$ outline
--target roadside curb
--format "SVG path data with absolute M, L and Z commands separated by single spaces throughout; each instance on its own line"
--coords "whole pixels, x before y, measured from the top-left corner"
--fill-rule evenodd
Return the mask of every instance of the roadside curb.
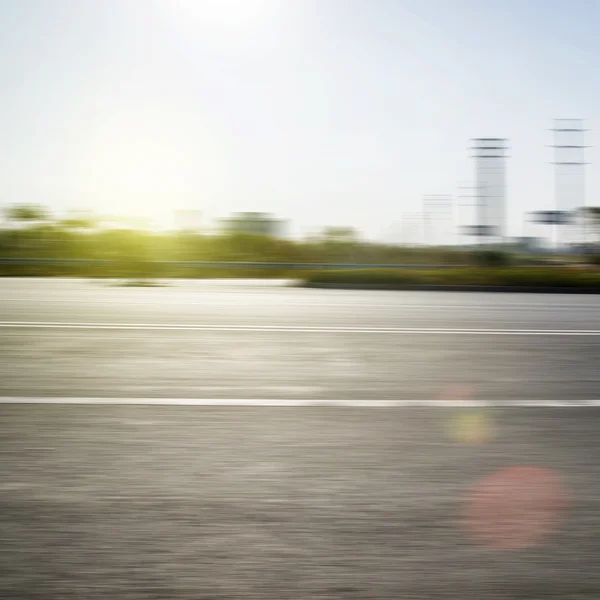
M 300 282 L 295 286 L 304 288 L 323 289 L 358 290 L 414 291 L 469 292 L 525 293 L 550 294 L 600 294 L 600 288 L 570 287 L 505 286 L 451 285 L 398 285 L 382 284 L 322 283 Z

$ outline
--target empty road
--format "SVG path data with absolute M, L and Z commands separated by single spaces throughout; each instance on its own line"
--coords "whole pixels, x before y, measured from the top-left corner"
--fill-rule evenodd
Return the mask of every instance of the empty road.
M 24 279 L 0 279 L 0 597 L 12 599 L 307 599 L 595 599 L 599 598 L 600 509 L 600 296 L 306 290 L 271 281 L 177 281 L 158 288 L 128 288 L 104 281 Z

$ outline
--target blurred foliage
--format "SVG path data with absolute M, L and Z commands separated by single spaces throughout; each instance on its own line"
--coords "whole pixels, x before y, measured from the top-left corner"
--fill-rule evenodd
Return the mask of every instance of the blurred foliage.
M 140 221 L 125 221 L 101 219 L 90 212 L 74 211 L 61 220 L 54 219 L 44 207 L 32 205 L 19 205 L 6 209 L 7 225 L 0 232 L 0 257 L 6 260 L 37 259 L 33 264 L 17 263 L 0 265 L 0 275 L 22 275 L 148 278 L 171 277 L 278 277 L 299 276 L 299 268 L 292 269 L 287 263 L 309 265 L 318 263 L 380 265 L 423 265 L 445 267 L 474 265 L 502 269 L 515 262 L 521 264 L 524 259 L 505 252 L 424 247 L 406 247 L 368 242 L 360 239 L 357 231 L 350 228 L 331 227 L 324 229 L 321 234 L 301 241 L 294 241 L 271 236 L 226 231 L 218 235 L 189 231 L 151 231 Z M 212 267 L 190 264 L 199 261 L 281 263 L 281 268 L 267 268 L 258 266 L 236 267 Z
M 484 267 L 505 267 L 510 266 L 513 262 L 513 258 L 509 253 L 498 250 L 482 250 L 484 251 L 475 252 L 473 256 L 473 261 L 476 265 Z
M 270 236 L 226 231 L 217 236 L 189 231 L 160 232 L 144 229 L 139 222 L 111 220 L 107 229 L 106 222 L 87 211 L 74 211 L 61 220 L 55 220 L 43 207 L 21 205 L 7 208 L 8 226 L 0 231 L 0 256 L 5 259 L 44 259 L 42 264 L 24 264 L 0 265 L 0 275 L 69 275 L 143 278 L 156 277 L 280 277 L 290 275 L 289 267 L 282 263 L 281 269 L 250 267 L 242 269 L 205 267 L 169 264 L 176 261 L 192 263 L 196 261 L 231 262 L 302 263 L 419 264 L 459 265 L 469 261 L 469 252 L 428 248 L 408 248 L 362 241 L 355 230 L 348 228 L 326 228 L 321 235 L 302 241 L 293 241 Z M 53 263 L 52 259 L 72 262 L 68 265 Z
M 20 205 L 11 206 L 5 209 L 5 217 L 11 221 L 23 222 L 44 221 L 49 219 L 49 213 L 43 206 L 31 204 L 24 204 Z
M 99 220 L 93 213 L 85 211 L 72 211 L 65 219 L 59 222 L 59 226 L 67 230 L 91 230 L 99 226 Z
M 591 207 L 586 207 L 585 206 L 584 211 L 594 223 L 598 226 L 600 226 L 600 207 L 589 206 Z
M 595 250 L 597 254 L 598 252 L 597 244 L 600 240 L 600 207 L 591 206 L 583 208 L 583 212 L 586 219 L 590 224 L 595 234 L 596 249 Z
M 600 291 L 600 271 L 589 269 L 557 268 L 538 268 L 518 267 L 493 269 L 474 267 L 457 269 L 368 269 L 320 271 L 304 274 L 303 284 L 308 285 L 323 284 L 335 286 L 354 285 L 375 285 L 401 289 L 407 286 L 418 285 L 489 286 L 510 287 L 517 286 L 543 288 L 591 288 Z
M 355 229 L 347 227 L 326 227 L 319 237 L 324 241 L 328 242 L 351 243 L 357 243 L 359 240 L 359 234 Z

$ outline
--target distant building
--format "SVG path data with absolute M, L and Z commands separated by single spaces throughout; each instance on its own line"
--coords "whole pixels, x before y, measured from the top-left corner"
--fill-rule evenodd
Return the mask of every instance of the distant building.
M 271 237 L 281 237 L 283 234 L 283 222 L 270 216 L 266 213 L 247 212 L 237 213 L 230 217 L 221 221 L 222 230 L 229 233 L 239 233 L 268 236 Z

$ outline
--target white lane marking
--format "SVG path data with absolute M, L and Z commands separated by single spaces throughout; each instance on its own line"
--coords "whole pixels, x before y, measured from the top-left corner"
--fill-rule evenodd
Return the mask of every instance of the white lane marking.
M 585 330 L 581 329 L 559 330 L 537 329 L 484 329 L 449 328 L 371 327 L 360 327 L 340 326 L 336 327 L 320 326 L 266 325 L 216 325 L 129 323 L 80 323 L 58 322 L 0 321 L 0 328 L 45 329 L 119 330 L 184 331 L 282 332 L 313 333 L 349 333 L 410 334 L 425 335 L 429 334 L 442 335 L 502 335 L 525 336 L 600 336 L 600 330 Z
M 544 303 L 536 304 L 532 303 L 524 304 L 513 303 L 497 304 L 480 304 L 476 303 L 454 304 L 445 303 L 435 304 L 374 303 L 342 302 L 285 301 L 276 296 L 271 296 L 249 305 L 247 300 L 234 301 L 228 300 L 220 301 L 190 300 L 166 297 L 160 300 L 151 300 L 131 297 L 127 298 L 67 298 L 63 296 L 55 298 L 49 297 L 20 297 L 4 298 L 3 302 L 9 301 L 16 302 L 20 304 L 25 302 L 44 303 L 52 302 L 60 304 L 68 303 L 79 306 L 87 304 L 93 305 L 97 304 L 140 305 L 150 305 L 175 307 L 180 306 L 192 306 L 221 307 L 226 306 L 237 307 L 241 306 L 249 308 L 296 307 L 311 307 L 318 308 L 327 307 L 355 309 L 380 308 L 407 309 L 414 310 L 445 309 L 454 309 L 461 310 L 465 309 L 490 310 L 518 309 L 551 311 L 557 309 L 600 310 L 600 302 L 593 304 L 552 304 Z
M 600 407 L 600 399 L 580 400 L 429 400 L 381 400 L 307 399 L 244 399 L 182 398 L 136 398 L 124 397 L 120 398 L 78 397 L 0 397 L 0 404 L 50 404 L 73 405 L 137 405 L 231 407 L 324 407 L 377 408 L 441 408 L 472 407 L 553 408 Z

